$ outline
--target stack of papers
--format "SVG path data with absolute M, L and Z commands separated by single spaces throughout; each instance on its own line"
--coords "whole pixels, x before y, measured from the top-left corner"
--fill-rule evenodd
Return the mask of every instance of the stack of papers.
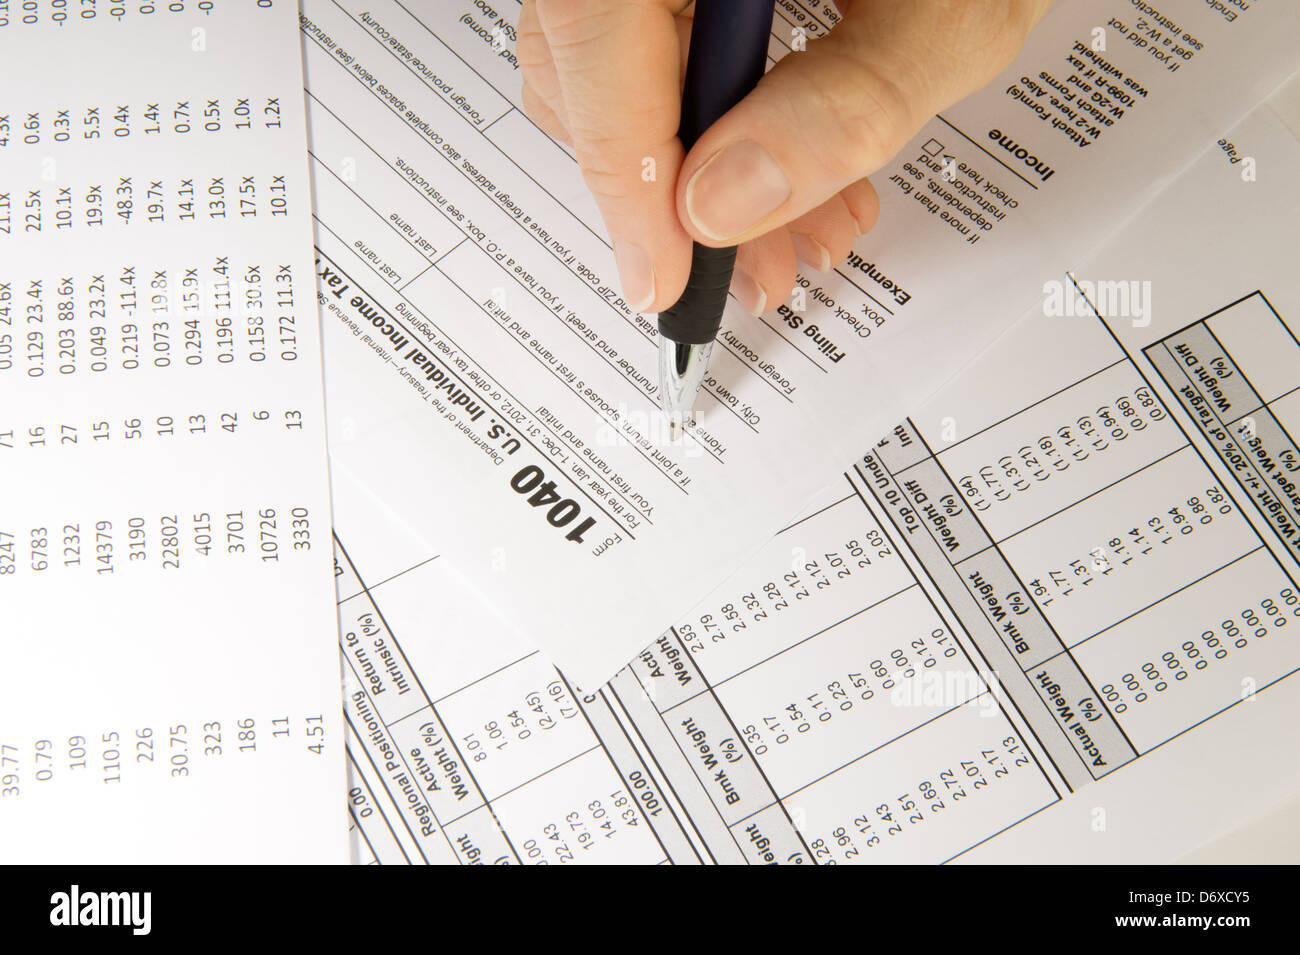
M 672 443 L 657 416 L 654 322 L 619 299 L 611 249 L 570 154 L 523 115 L 512 42 L 515 7 L 307 1 L 137 20 L 115 33 L 115 66 L 92 88 L 73 75 L 0 103 L 0 638 L 9 679 L 0 709 L 0 832 L 15 859 L 525 863 L 1161 861 L 1177 857 L 1300 790 L 1296 744 L 1276 729 L 1300 716 L 1300 585 L 1300 297 L 1289 278 L 1300 213 L 1297 138 L 1263 99 L 1298 67 L 1298 12 L 1257 6 L 1232 18 L 1204 3 L 1057 5 L 1001 78 L 935 119 L 876 177 L 882 221 L 831 274 L 803 273 L 793 299 L 759 319 L 728 310 L 693 433 Z M 53 48 L 95 70 L 111 20 L 0 25 L 0 42 L 34 76 Z M 781 5 L 770 54 L 784 56 L 794 27 L 815 35 L 831 23 L 820 1 Z

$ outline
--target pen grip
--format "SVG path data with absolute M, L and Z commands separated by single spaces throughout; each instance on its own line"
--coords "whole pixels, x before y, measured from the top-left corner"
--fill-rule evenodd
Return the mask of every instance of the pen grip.
M 714 340 L 719 329 L 732 275 L 736 252 L 736 247 L 713 248 L 693 243 L 691 270 L 686 287 L 681 297 L 667 310 L 659 314 L 659 333 L 671 340 L 683 344 L 706 344 Z
M 678 137 L 688 152 L 703 133 L 755 87 L 765 72 L 775 3 L 770 0 L 697 0 L 694 10 Z M 719 329 L 734 266 L 736 248 L 710 248 L 694 242 L 690 277 L 680 300 L 659 315 L 659 333 L 681 344 L 705 344 L 714 340 Z

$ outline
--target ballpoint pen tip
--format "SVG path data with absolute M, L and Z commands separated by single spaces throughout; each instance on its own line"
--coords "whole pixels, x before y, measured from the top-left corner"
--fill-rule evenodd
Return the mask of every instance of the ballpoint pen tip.
M 713 343 L 697 344 L 682 344 L 674 342 L 661 335 L 659 356 L 660 388 L 663 412 L 667 422 L 667 438 L 671 443 L 681 439 L 696 423 L 694 404 L 707 370 L 707 364 Z
M 664 412 L 668 423 L 668 436 L 670 441 L 676 441 L 683 437 L 686 431 L 695 426 L 695 416 L 693 410 L 685 412 Z

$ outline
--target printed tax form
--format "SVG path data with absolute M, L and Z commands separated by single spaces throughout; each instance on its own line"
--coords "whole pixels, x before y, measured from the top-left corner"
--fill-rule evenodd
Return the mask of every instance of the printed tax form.
M 347 379 L 326 381 L 337 420 L 336 463 L 366 487 L 390 486 L 384 497 L 425 538 L 448 542 L 463 575 L 511 625 L 540 642 L 582 688 L 596 687 L 690 606 L 674 606 L 670 594 L 692 604 L 776 528 L 792 521 L 827 480 L 1042 297 L 1041 285 L 1093 252 L 1202 149 L 1296 66 L 1297 9 L 1256 4 L 1238 16 L 1189 0 L 1136 7 L 1128 1 L 1056 5 L 1014 65 L 989 88 L 936 118 L 875 180 L 882 195 L 882 223 L 832 275 L 804 275 L 794 298 L 760 320 L 729 312 L 700 405 L 700 426 L 682 442 L 667 444 L 656 410 L 654 318 L 630 313 L 615 290 L 613 262 L 596 213 L 569 155 L 537 130 L 520 111 L 512 41 L 515 6 L 307 0 L 302 12 L 318 240 L 318 277 L 327 334 L 337 348 L 366 352 Z M 795 27 L 815 36 L 836 18 L 831 4 L 783 4 L 772 56 L 785 54 Z
M 344 861 L 347 851 L 338 799 L 344 782 L 334 615 L 330 609 L 329 498 L 298 36 L 292 2 L 61 3 L 0 3 L 0 49 L 7 75 L 35 78 L 0 88 L 0 668 L 0 855 L 8 862 L 167 862 Z
M 368 862 L 720 862 L 1169 861 L 1300 789 L 1293 726 L 1300 713 L 1300 526 L 1295 485 L 1300 388 L 1296 293 L 1289 275 L 1300 197 L 1292 178 L 1300 147 L 1265 107 L 1235 128 L 1074 279 L 1094 294 L 1056 317 L 1029 317 L 859 460 L 820 506 L 791 526 L 598 692 L 579 695 L 537 650 L 495 621 L 375 489 L 362 488 L 336 468 L 334 485 L 352 816 L 358 859 Z M 1104 276 L 1144 275 L 1155 307 L 1145 316 L 1124 313 L 1094 291 Z M 327 375 L 353 359 L 327 350 Z M 388 666 L 376 665 L 374 647 L 397 653 Z M 1241 178 L 1248 157 L 1261 178 Z
M 1095 255 L 1038 283 L 1051 311 L 1028 316 L 880 441 L 863 444 L 821 498 L 600 689 L 583 693 L 530 641 L 474 598 L 412 503 L 405 471 L 360 480 L 346 390 L 373 355 L 325 315 L 331 420 L 336 559 L 355 852 L 362 862 L 723 862 L 1168 861 L 1258 813 L 1300 786 L 1292 726 L 1300 712 L 1294 674 L 1300 666 L 1300 510 L 1295 493 L 1300 301 L 1290 277 L 1300 193 L 1290 173 L 1300 161 L 1296 140 L 1264 106 L 1231 130 L 1215 130 L 1198 160 Z

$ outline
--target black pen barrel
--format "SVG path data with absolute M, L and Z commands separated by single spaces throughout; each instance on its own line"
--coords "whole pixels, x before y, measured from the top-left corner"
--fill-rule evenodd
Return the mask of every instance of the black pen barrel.
M 774 7 L 772 0 L 696 0 L 678 135 L 688 152 L 703 133 L 754 88 L 765 73 Z M 705 344 L 714 340 L 719 329 L 734 266 L 735 247 L 713 248 L 694 243 L 690 276 L 681 298 L 659 316 L 659 333 L 682 344 Z

